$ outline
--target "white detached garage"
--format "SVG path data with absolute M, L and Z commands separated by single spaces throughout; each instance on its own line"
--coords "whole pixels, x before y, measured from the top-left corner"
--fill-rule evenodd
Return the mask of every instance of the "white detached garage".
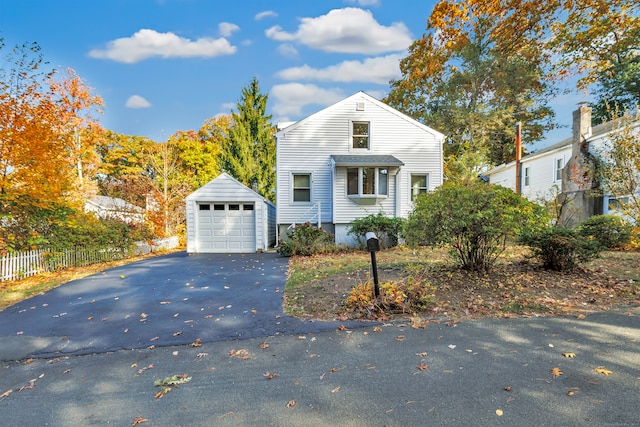
M 187 253 L 253 253 L 275 245 L 275 206 L 270 202 L 226 173 L 222 174 L 191 194 L 186 199 L 187 237 Z

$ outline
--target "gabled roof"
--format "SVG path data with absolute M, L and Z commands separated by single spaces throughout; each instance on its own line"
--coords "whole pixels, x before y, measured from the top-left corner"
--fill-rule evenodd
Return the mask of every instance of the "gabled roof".
M 404 163 L 392 155 L 332 155 L 331 157 L 337 166 L 403 166 Z
M 192 200 L 197 199 L 201 196 L 215 194 L 220 187 L 223 186 L 234 191 L 236 196 L 245 198 L 248 200 L 267 200 L 262 196 L 227 173 L 223 172 L 218 176 L 186 197 L 186 200 Z
M 541 149 L 525 155 L 521 158 L 521 162 L 525 162 L 533 160 L 542 155 L 553 152 L 553 151 L 565 149 L 572 146 L 573 142 L 573 137 L 568 137 L 556 143 Z M 608 122 L 602 123 L 592 128 L 590 136 L 588 136 L 587 141 L 591 142 L 603 137 L 619 128 L 623 125 L 622 119 L 617 119 Z M 494 167 L 486 173 L 489 175 L 501 169 L 515 165 L 515 161 L 511 161 Z M 634 121 L 634 127 L 640 126 L 640 122 Z
M 335 109 L 344 104 L 362 98 L 399 117 L 411 124 L 418 127 L 427 132 L 432 134 L 435 138 L 444 140 L 445 136 L 441 133 L 425 125 L 378 100 L 362 91 L 360 91 L 346 98 L 315 113 L 310 115 L 303 119 L 287 126 L 283 128 L 276 133 L 276 138 L 290 131 L 295 129 L 303 124 L 308 122 Z

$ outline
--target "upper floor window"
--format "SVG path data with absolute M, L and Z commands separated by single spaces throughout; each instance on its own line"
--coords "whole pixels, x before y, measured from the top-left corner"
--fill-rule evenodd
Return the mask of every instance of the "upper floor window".
M 411 174 L 411 200 L 413 201 L 421 194 L 426 194 L 428 190 L 428 174 Z
M 388 169 L 375 167 L 362 167 L 358 168 L 347 168 L 347 194 L 350 196 L 386 196 L 388 193 Z
M 352 124 L 352 149 L 369 149 L 369 145 L 370 139 L 369 137 L 370 133 L 370 122 L 357 122 L 353 121 Z
M 524 170 L 524 186 L 529 186 L 530 184 L 530 167 L 525 167 Z
M 564 165 L 564 160 L 563 158 L 559 158 L 555 160 L 554 171 L 554 181 L 561 181 L 562 179 L 562 172 Z
M 311 202 L 311 174 L 293 174 L 293 202 Z

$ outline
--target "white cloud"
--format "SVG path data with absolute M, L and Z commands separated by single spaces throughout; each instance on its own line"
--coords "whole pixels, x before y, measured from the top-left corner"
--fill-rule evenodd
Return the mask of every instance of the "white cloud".
M 341 9 L 335 9 L 326 14 L 316 18 L 302 18 L 296 33 L 285 32 L 280 26 L 275 26 L 266 30 L 265 34 L 270 38 L 277 41 L 288 42 L 294 41 L 318 50 L 329 52 L 368 54 L 375 54 L 402 51 L 408 48 L 412 41 L 411 34 L 405 24 L 398 22 L 388 26 L 381 25 L 376 21 L 371 12 L 357 8 L 345 8 Z
M 237 104 L 232 102 L 227 102 L 229 103 L 223 103 L 221 106 L 222 110 L 226 111 L 228 112 L 224 114 L 229 114 L 230 111 L 236 108 L 237 108 Z
M 138 109 L 144 108 L 148 108 L 152 106 L 152 104 L 146 100 L 146 99 L 141 96 L 137 95 L 133 95 L 128 98 L 125 104 L 127 108 Z
M 194 41 L 178 36 L 172 32 L 162 33 L 149 29 L 141 29 L 131 37 L 121 38 L 108 42 L 105 49 L 94 49 L 89 52 L 90 57 L 101 59 L 108 59 L 125 63 L 135 63 L 152 57 L 171 58 L 212 57 L 234 54 L 238 48 L 233 46 L 224 38 L 215 39 L 206 37 L 200 38 Z
M 380 0 L 347 0 L 347 3 L 354 4 L 356 4 L 360 6 L 379 6 L 380 4 Z
M 235 24 L 227 22 L 223 22 L 218 25 L 218 26 L 220 34 L 224 37 L 230 37 L 233 33 L 233 32 L 241 30 L 239 26 Z
M 362 61 L 355 60 L 345 61 L 339 64 L 320 69 L 313 68 L 307 65 L 289 68 L 276 73 L 276 77 L 286 80 L 311 80 L 341 82 L 362 82 L 382 84 L 388 84 L 390 80 L 401 77 L 399 62 L 402 58 L 402 54 L 392 54 L 382 57 L 368 58 Z
M 277 17 L 278 15 L 276 12 L 269 10 L 258 13 L 258 14 L 255 15 L 254 19 L 257 21 L 261 20 L 265 18 L 272 17 Z
M 298 55 L 298 51 L 293 45 L 288 43 L 285 43 L 280 45 L 277 49 L 278 53 L 283 56 L 286 57 L 297 57 Z
M 274 101 L 273 111 L 276 116 L 287 116 L 301 117 L 303 108 L 309 105 L 317 105 L 324 107 L 331 105 L 345 98 L 344 93 L 339 89 L 324 89 L 311 84 L 289 83 L 288 84 L 276 85 L 272 87 L 269 95 Z

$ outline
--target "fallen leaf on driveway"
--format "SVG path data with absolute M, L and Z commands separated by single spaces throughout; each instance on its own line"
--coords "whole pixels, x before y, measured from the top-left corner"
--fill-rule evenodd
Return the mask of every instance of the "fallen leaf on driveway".
M 607 376 L 612 374 L 613 372 L 603 367 L 596 367 L 598 368 L 594 368 L 594 370 L 596 373 L 601 374 Z
M 496 411 L 496 415 L 498 416 L 502 416 L 503 415 L 503 411 L 501 409 L 497 409 Z
M 574 353 L 565 352 L 561 354 L 563 355 L 563 356 L 567 358 L 575 358 L 576 354 Z
M 287 408 L 291 408 L 295 406 L 296 404 L 296 400 L 290 400 L 286 405 Z
M 331 391 L 331 393 L 335 393 L 339 392 L 340 388 L 340 386 L 339 386 L 335 388 Z
M 270 347 L 269 343 L 265 342 L 261 343 L 259 347 L 262 349 L 266 349 Z
M 403 341 L 406 337 L 402 335 L 400 335 L 396 337 L 396 340 L 399 341 Z
M 550 370 L 550 371 L 552 375 L 554 378 L 564 374 L 558 367 L 555 367 Z
M 249 358 L 249 354 L 248 350 L 244 349 L 237 350 L 234 349 L 230 350 L 229 355 L 231 357 L 237 357 L 241 359 L 242 360 L 248 360 Z
M 13 391 L 13 389 L 9 389 L 0 395 L 0 400 L 2 400 L 9 396 Z
M 202 346 L 201 341 L 203 341 L 199 338 L 197 338 L 192 344 L 191 342 L 191 346 L 194 347 L 200 347 Z
M 424 364 L 423 365 L 422 363 L 418 365 L 418 369 L 422 371 L 426 370 L 428 371 L 430 369 L 428 365 Z
M 272 379 L 279 376 L 280 375 L 276 373 L 272 373 L 268 371 L 264 373 L 263 376 L 264 377 L 270 380 L 271 379 Z
M 140 417 L 136 417 L 132 423 L 132 427 L 134 427 L 140 424 L 148 422 L 148 419 L 147 419 Z

